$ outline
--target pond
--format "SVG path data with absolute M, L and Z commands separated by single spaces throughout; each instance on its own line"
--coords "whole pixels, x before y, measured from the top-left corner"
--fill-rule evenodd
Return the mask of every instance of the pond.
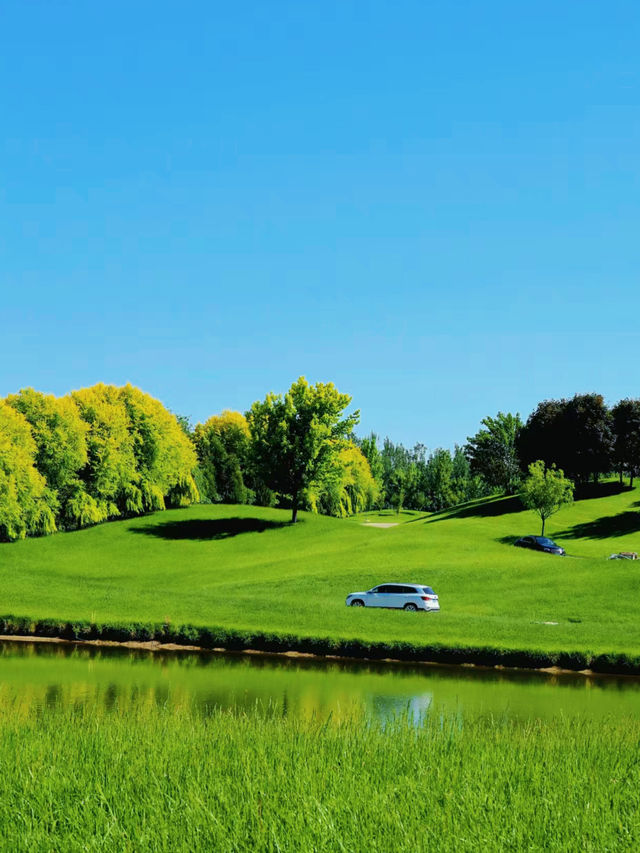
M 407 711 L 417 722 L 429 714 L 462 712 L 473 715 L 527 719 L 563 715 L 569 717 L 640 717 L 640 679 L 533 672 L 512 672 L 469 668 L 332 661 L 259 655 L 157 651 L 67 644 L 0 641 L 0 707 L 11 705 L 25 709 L 97 707 L 103 710 L 124 713 L 145 704 L 188 708 L 205 715 L 227 708 L 239 712 L 258 708 L 279 715 L 340 719 L 346 717 L 385 720 Z

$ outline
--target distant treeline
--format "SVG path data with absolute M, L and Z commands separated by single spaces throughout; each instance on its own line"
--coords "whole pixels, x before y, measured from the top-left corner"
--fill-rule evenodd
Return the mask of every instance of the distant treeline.
M 197 501 L 254 504 L 291 508 L 294 522 L 300 508 L 340 517 L 375 508 L 413 509 L 434 512 L 488 494 L 517 492 L 530 463 L 539 460 L 562 469 L 578 486 L 615 472 L 632 480 L 640 471 L 640 400 L 625 399 L 608 409 L 601 394 L 589 394 L 541 402 L 524 424 L 518 414 L 502 413 L 484 419 L 478 432 L 462 446 L 428 452 L 422 443 L 410 449 L 372 434 L 360 439 L 354 432 L 360 413 L 343 416 L 352 398 L 338 392 L 331 383 L 310 386 L 301 376 L 284 395 L 269 394 L 244 414 L 227 410 L 192 428 L 187 418 L 174 415 L 153 398 L 130 385 L 121 388 L 99 384 L 59 398 L 28 389 L 0 401 L 0 539 L 9 540 L 88 526 L 111 518 L 126 517 Z
M 523 424 L 519 414 L 501 413 L 483 419 L 480 430 L 468 439 L 465 447 L 456 447 L 454 453 L 439 448 L 427 457 L 423 444 L 409 450 L 386 439 L 380 450 L 375 434 L 359 443 L 380 482 L 384 505 L 434 511 L 486 494 L 514 494 L 520 487 L 531 463 L 542 460 L 546 466 L 561 469 L 579 488 L 615 472 L 622 482 L 626 474 L 631 486 L 640 469 L 640 399 L 624 399 L 609 409 L 602 395 L 590 392 L 567 399 L 547 400 L 540 403 Z

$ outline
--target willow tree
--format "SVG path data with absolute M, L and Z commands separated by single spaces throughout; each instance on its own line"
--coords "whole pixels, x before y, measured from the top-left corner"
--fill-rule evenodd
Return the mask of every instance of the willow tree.
M 313 511 L 340 517 L 345 517 L 372 508 L 380 497 L 380 487 L 373 476 L 369 462 L 360 449 L 352 442 L 346 442 L 337 452 L 332 455 L 331 460 L 320 480 L 311 484 L 305 494 L 307 503 Z
M 300 377 L 285 395 L 269 393 L 263 402 L 255 402 L 246 414 L 251 436 L 252 457 L 258 475 L 268 487 L 290 500 L 292 511 L 291 521 L 295 524 L 303 492 L 315 481 L 321 480 L 341 442 L 350 434 L 359 419 L 359 412 L 343 417 L 352 397 L 338 392 L 333 383 L 309 385 L 304 377 Z
M 28 534 L 40 534 L 51 533 L 56 530 L 54 511 L 55 507 L 55 497 L 47 488 L 45 479 L 35 468 L 36 446 L 30 426 L 25 417 L 4 401 L 0 399 L 0 539 L 11 540 L 24 538 Z
M 136 472 L 130 487 L 139 503 L 141 511 L 165 509 L 165 499 L 173 505 L 184 506 L 199 498 L 192 473 L 197 461 L 193 444 L 185 433 L 176 416 L 171 413 L 156 399 L 128 383 L 120 391 L 119 395 L 128 416 Z
M 55 494 L 58 507 L 59 520 L 63 526 L 83 526 L 96 516 L 95 508 L 86 494 L 79 475 L 88 462 L 86 435 L 90 427 L 82 419 L 77 405 L 70 396 L 60 398 L 28 388 L 7 397 L 8 404 L 24 415 L 30 425 L 37 450 L 35 461 L 37 469 L 44 477 L 51 492 Z
M 247 469 L 249 464 L 250 442 L 250 434 L 247 419 L 239 412 L 225 410 L 221 414 L 212 416 L 203 424 L 197 424 L 194 433 L 194 441 L 203 482 L 207 493 L 206 497 L 211 500 L 232 503 L 247 503 L 253 495 L 247 485 Z

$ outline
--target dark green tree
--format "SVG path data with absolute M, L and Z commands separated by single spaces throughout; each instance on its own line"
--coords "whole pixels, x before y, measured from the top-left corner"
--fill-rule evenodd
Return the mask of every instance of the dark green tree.
M 640 471 L 640 399 L 631 399 L 627 398 L 618 402 L 611 411 L 612 419 L 612 427 L 614 436 L 613 459 L 622 484 L 623 473 L 629 475 L 631 487 L 634 479 Z

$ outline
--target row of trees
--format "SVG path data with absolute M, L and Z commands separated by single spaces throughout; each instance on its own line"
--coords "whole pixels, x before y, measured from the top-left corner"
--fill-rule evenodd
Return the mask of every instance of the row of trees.
M 472 472 L 478 475 L 490 488 L 512 494 L 519 488 L 522 476 L 535 461 L 542 460 L 547 467 L 556 466 L 578 485 L 595 482 L 602 476 L 617 472 L 621 483 L 624 475 L 629 477 L 631 486 L 640 469 L 640 399 L 624 399 L 609 409 L 602 395 L 591 393 L 558 400 L 548 400 L 540 402 L 524 424 L 518 415 L 500 413 L 494 418 L 485 418 L 478 433 L 469 439 L 465 450 Z
M 193 446 L 173 415 L 156 400 L 130 385 L 121 388 L 99 384 L 59 397 L 25 389 L 0 401 L 0 539 L 10 540 L 90 525 L 112 518 L 136 515 L 170 506 L 183 506 L 199 498 L 193 477 L 196 455 Z
M 377 485 L 377 506 L 396 508 L 398 512 L 404 507 L 425 511 L 437 511 L 486 494 L 488 487 L 481 477 L 473 473 L 464 449 L 456 445 L 453 453 L 447 449 L 439 448 L 429 453 L 423 444 L 417 444 L 410 450 L 386 437 L 381 446 L 377 435 L 373 433 L 367 437 L 356 441 L 368 462 Z
M 344 415 L 352 398 L 339 392 L 332 383 L 310 386 L 302 376 L 285 395 L 268 394 L 264 401 L 255 402 L 246 415 L 237 412 L 225 411 L 196 426 L 192 434 L 198 458 L 197 480 L 204 500 L 290 506 L 294 522 L 300 508 L 338 516 L 345 516 L 368 508 L 378 501 L 378 487 L 367 460 L 353 439 L 353 431 L 360 414 Z
M 377 506 L 435 511 L 497 491 L 511 494 L 522 487 L 522 477 L 534 462 L 546 470 L 561 469 L 579 485 L 615 470 L 632 478 L 640 471 L 640 400 L 624 400 L 609 410 L 601 395 L 591 394 L 541 402 L 524 424 L 518 415 L 499 413 L 483 420 L 479 431 L 464 446 L 430 452 L 421 443 L 410 449 L 372 434 L 360 439 L 354 433 L 360 413 L 345 414 L 352 398 L 339 392 L 332 383 L 311 385 L 301 376 L 285 394 L 269 394 L 244 413 L 225 411 L 191 429 L 187 420 L 171 414 L 158 401 L 130 385 L 121 388 L 100 384 L 59 398 L 28 389 L 0 401 L 0 538 L 9 539 L 86 526 L 111 518 L 134 515 L 199 500 L 290 506 L 294 522 L 301 508 L 341 517 Z

